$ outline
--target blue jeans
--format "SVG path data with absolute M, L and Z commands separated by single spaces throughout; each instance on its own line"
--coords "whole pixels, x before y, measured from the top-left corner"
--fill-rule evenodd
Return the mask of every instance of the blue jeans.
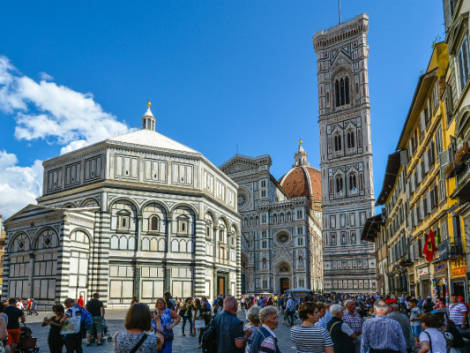
M 187 321 L 189 321 L 190 329 L 190 334 L 194 333 L 193 332 L 193 329 L 192 316 L 183 316 L 182 333 L 183 335 L 184 333 L 185 326 Z

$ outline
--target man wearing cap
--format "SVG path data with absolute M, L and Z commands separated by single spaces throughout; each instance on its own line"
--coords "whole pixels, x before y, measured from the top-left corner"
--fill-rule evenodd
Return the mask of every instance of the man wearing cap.
M 87 330 L 87 338 L 86 343 L 88 347 L 91 343 L 91 337 L 96 335 L 97 346 L 102 345 L 102 338 L 104 330 L 104 316 L 105 312 L 103 304 L 99 299 L 99 293 L 94 293 L 92 299 L 88 302 L 86 306 L 86 310 L 91 314 L 93 319 L 93 323 L 89 330 Z

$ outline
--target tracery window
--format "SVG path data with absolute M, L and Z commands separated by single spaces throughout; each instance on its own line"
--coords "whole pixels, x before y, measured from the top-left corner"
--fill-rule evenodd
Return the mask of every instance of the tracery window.
M 336 192 L 337 194 L 341 194 L 343 191 L 343 179 L 341 175 L 337 175 L 336 178 Z
M 349 175 L 349 190 L 353 192 L 357 191 L 357 180 L 356 173 L 352 172 Z
M 354 148 L 355 146 L 354 132 L 351 130 L 350 129 L 347 133 L 347 147 L 350 148 Z
M 342 142 L 341 135 L 337 132 L 334 137 L 334 141 L 335 151 L 341 151 L 342 149 Z
M 349 78 L 346 76 L 335 80 L 335 91 L 336 105 L 337 107 L 345 105 L 350 103 L 349 81 Z

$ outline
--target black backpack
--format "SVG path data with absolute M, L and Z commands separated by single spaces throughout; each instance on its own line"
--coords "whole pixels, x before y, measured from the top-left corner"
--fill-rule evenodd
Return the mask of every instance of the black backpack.
M 209 324 L 204 331 L 202 338 L 202 352 L 205 353 L 216 353 L 217 351 L 217 341 L 216 318 L 214 318 Z

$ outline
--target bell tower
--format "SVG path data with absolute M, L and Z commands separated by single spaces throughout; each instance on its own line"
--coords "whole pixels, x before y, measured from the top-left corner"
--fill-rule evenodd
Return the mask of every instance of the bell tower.
M 313 43 L 317 58 L 318 95 L 322 185 L 324 285 L 325 290 L 347 293 L 368 292 L 375 291 L 376 285 L 374 245 L 361 239 L 361 232 L 366 219 L 374 214 L 374 197 L 372 163 L 372 149 L 370 129 L 370 108 L 368 78 L 368 57 L 369 51 L 367 36 L 369 19 L 366 14 L 361 14 L 351 20 L 314 34 Z

